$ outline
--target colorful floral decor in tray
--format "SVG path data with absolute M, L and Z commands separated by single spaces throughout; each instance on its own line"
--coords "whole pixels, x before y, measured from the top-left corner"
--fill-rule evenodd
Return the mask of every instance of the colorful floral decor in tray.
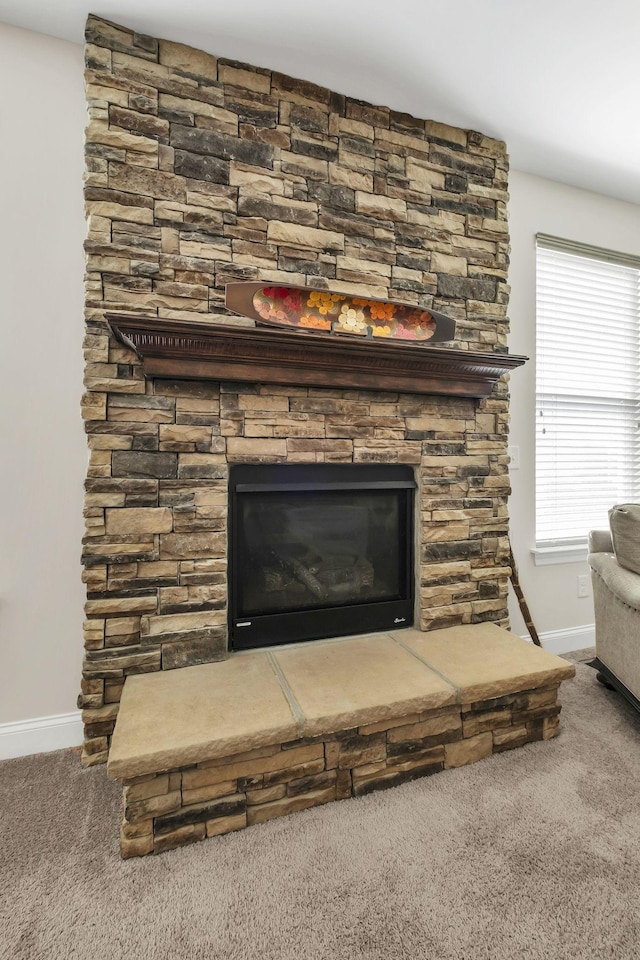
M 228 308 L 263 323 L 315 332 L 358 335 L 369 338 L 381 338 L 419 342 L 451 341 L 455 334 L 455 321 L 444 315 L 421 307 L 311 288 L 252 282 L 227 283 L 226 292 L 226 304 Z

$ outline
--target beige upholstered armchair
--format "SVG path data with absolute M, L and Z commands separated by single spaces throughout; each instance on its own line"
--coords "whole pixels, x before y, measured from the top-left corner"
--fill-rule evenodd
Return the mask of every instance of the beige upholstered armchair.
M 596 648 L 596 666 L 599 670 L 598 679 L 618 690 L 640 710 L 640 504 L 623 504 L 612 508 L 609 515 L 611 531 L 593 530 L 589 535 L 589 552 L 588 561 L 591 569 L 595 614 Z

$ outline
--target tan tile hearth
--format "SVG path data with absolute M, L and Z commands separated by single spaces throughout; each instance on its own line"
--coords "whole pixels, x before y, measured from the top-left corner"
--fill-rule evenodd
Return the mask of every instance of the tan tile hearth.
M 422 664 L 409 652 L 401 648 L 389 633 L 350 638 L 326 644 L 314 643 L 278 651 L 274 656 L 304 716 L 304 736 L 317 736 L 348 728 L 395 718 L 455 703 L 457 693 L 448 682 Z
M 130 677 L 125 684 L 117 727 L 109 760 L 108 771 L 115 778 L 130 778 L 229 755 L 302 736 L 301 724 L 292 711 L 267 653 L 257 652 L 225 661 Z
M 442 674 L 461 691 L 463 703 L 503 696 L 525 689 L 556 683 L 575 673 L 568 663 L 548 651 L 527 642 L 492 623 L 488 622 L 480 626 L 462 625 L 426 633 L 416 630 L 400 631 L 392 635 L 426 661 L 435 670 Z
M 556 735 L 560 708 L 556 698 L 560 681 L 575 675 L 575 666 L 489 623 L 424 632 L 412 630 L 327 641 L 232 656 L 230 660 L 127 678 L 108 762 L 109 775 L 124 782 L 125 808 L 121 844 L 123 857 L 142 855 L 233 830 L 328 801 L 357 795 L 478 760 L 495 752 Z

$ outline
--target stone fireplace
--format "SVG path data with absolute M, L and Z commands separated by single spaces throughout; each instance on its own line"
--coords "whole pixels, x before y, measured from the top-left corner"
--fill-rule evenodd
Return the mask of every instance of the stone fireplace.
M 367 104 L 296 79 L 145 36 L 90 16 L 86 52 L 89 122 L 86 134 L 87 259 L 84 417 L 90 452 L 86 489 L 83 558 L 87 596 L 81 705 L 85 722 L 84 762 L 105 762 L 126 676 L 225 660 L 229 651 L 229 472 L 262 466 L 287 470 L 389 467 L 415 482 L 415 521 L 408 602 L 420 631 L 491 621 L 507 625 L 508 538 L 508 391 L 505 377 L 483 392 L 454 386 L 456 371 L 430 379 L 406 371 L 380 390 L 363 374 L 358 382 L 322 385 L 293 376 L 285 383 L 182 367 L 151 374 L 141 355 L 116 337 L 105 316 L 152 317 L 194 340 L 223 325 L 248 342 L 260 330 L 224 309 L 225 283 L 244 279 L 306 285 L 364 296 L 387 297 L 441 311 L 457 321 L 456 340 L 437 355 L 451 367 L 450 353 L 459 355 L 459 383 L 467 382 L 479 354 L 505 358 L 508 327 L 507 158 L 503 144 L 477 134 Z M 290 571 L 299 563 L 322 592 L 322 560 L 296 554 L 284 557 Z M 363 564 L 346 579 L 365 587 L 370 573 Z M 276 583 L 277 568 L 262 574 Z

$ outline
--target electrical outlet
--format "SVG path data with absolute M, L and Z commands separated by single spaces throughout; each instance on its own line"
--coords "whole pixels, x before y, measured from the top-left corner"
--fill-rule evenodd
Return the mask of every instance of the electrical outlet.
M 509 445 L 508 449 L 508 453 L 510 458 L 510 469 L 515 470 L 520 469 L 520 447 L 516 445 Z
M 578 598 L 585 598 L 589 597 L 589 574 L 584 574 L 577 577 L 577 594 Z

